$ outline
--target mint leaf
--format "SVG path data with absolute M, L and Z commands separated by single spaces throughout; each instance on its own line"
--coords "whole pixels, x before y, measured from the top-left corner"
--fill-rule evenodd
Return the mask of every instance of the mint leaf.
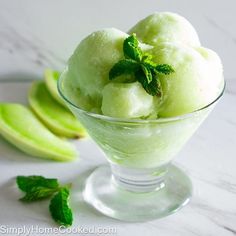
M 144 55 L 142 60 L 142 64 L 149 68 L 153 70 L 155 70 L 155 69 L 157 65 L 153 60 L 152 62 L 152 55 L 147 53 L 144 54 L 146 55 Z
M 54 188 L 58 188 L 59 186 L 57 179 L 53 179 L 45 178 L 41 176 L 37 176 L 31 175 L 33 176 L 17 176 L 16 181 L 19 188 L 20 189 L 25 192 L 29 192 L 33 189 L 31 188 L 37 187 Z
M 123 74 L 134 74 L 136 80 L 140 82 L 147 93 L 153 96 L 161 96 L 162 94 L 161 84 L 158 75 L 159 73 L 167 75 L 174 72 L 174 69 L 170 65 L 166 64 L 161 64 L 157 65 L 153 60 L 153 56 L 148 53 L 143 53 L 140 47 L 139 48 L 139 43 L 137 39 L 135 34 L 133 34 L 126 38 L 123 43 L 123 51 L 125 59 L 121 60 L 114 65 L 109 72 L 109 79 L 112 80 L 119 76 Z
M 69 192 L 68 188 L 61 188 L 59 192 L 52 198 L 50 203 L 49 208 L 52 218 L 61 225 L 69 226 L 72 225 L 73 217 L 72 212 L 69 206 L 68 202 L 69 196 Z
M 152 82 L 153 78 L 152 73 L 149 67 L 144 65 L 142 65 L 142 69 L 144 73 L 148 84 Z
M 16 181 L 18 186 L 22 191 L 26 192 L 25 196 L 20 199 L 21 201 L 26 202 L 31 202 L 51 197 L 53 196 L 50 203 L 49 208 L 52 216 L 55 221 L 63 225 L 68 226 L 72 224 L 73 219 L 71 210 L 68 205 L 69 191 L 71 184 L 63 185 L 65 186 L 60 186 L 57 179 L 53 179 L 45 178 L 42 176 L 37 176 L 31 175 L 33 176 L 17 176 Z
M 142 57 L 142 52 L 140 48 L 138 46 L 138 41 L 135 35 L 133 33 L 131 36 L 127 37 L 124 41 L 123 46 L 123 50 L 125 58 L 132 59 L 136 61 L 141 61 Z
M 52 188 L 38 187 L 34 187 L 29 191 L 28 191 L 24 197 L 19 200 L 26 202 L 30 202 L 39 200 L 50 197 L 51 196 L 57 191 L 59 190 L 56 188 Z
M 138 82 L 139 81 L 142 85 L 144 89 L 145 89 L 147 93 L 153 96 L 160 96 L 161 94 L 161 88 L 159 80 L 157 80 L 157 76 L 156 75 L 152 77 L 152 80 L 149 84 L 146 75 L 142 72 L 144 71 L 139 71 L 137 72 L 136 72 L 135 76 Z
M 131 59 L 123 59 L 125 60 L 121 60 L 114 65 L 111 69 L 109 73 L 109 79 L 111 80 L 123 74 L 131 74 L 136 70 L 139 68 L 139 64 L 135 61 Z
M 174 70 L 170 65 L 166 64 L 160 64 L 155 67 L 155 68 L 157 72 L 167 75 L 174 72 Z
M 154 62 L 153 61 L 153 56 L 152 55 L 148 53 L 144 53 L 143 58 L 142 56 L 142 61 L 143 63 L 151 66 L 156 67 L 156 63 Z

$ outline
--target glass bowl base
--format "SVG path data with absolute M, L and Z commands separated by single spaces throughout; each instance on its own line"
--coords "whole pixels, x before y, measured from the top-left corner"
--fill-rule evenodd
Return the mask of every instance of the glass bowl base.
M 135 192 L 125 189 L 118 185 L 113 177 L 111 170 L 109 166 L 99 166 L 88 178 L 83 192 L 83 196 L 86 202 L 91 205 L 100 212 L 110 217 L 125 221 L 135 222 L 139 222 L 151 220 L 164 217 L 177 211 L 188 203 L 192 194 L 192 185 L 188 176 L 179 168 L 171 164 L 168 169 L 168 172 L 165 177 L 162 187 L 150 192 Z

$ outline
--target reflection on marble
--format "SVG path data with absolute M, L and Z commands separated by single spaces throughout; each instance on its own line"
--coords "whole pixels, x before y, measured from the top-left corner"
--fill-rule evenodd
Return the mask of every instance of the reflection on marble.
M 37 70 L 42 70 L 47 67 L 56 68 L 65 64 L 65 60 L 60 58 L 53 52 L 50 49 L 46 48 L 44 44 L 39 39 L 35 37 L 29 32 L 25 31 L 26 32 L 21 32 L 15 29 L 12 25 L 8 25 L 8 22 L 4 22 L 4 19 L 0 22 L 6 26 L 0 30 L 0 54 L 7 54 L 4 57 L 12 59 L 8 61 L 4 60 L 3 63 L 8 63 L 8 68 L 9 66 L 14 67 L 10 71 L 18 72 L 18 71 L 22 72 L 23 71 L 30 72 L 35 75 L 35 72 L 31 70 L 37 68 Z M 12 79 L 5 76 L 9 77 L 5 68 L 2 68 L 3 72 L 1 74 L 2 79 Z M 33 69 L 29 69 L 24 70 L 25 65 Z M 14 64 L 11 64 L 11 60 L 13 60 Z M 24 68 L 18 68 L 22 66 Z
M 221 32 L 222 34 L 228 36 L 236 45 L 236 37 L 232 34 L 227 29 L 223 27 L 214 20 L 211 18 L 207 16 L 205 16 L 206 21 L 212 26 Z
M 55 53 L 45 47 L 42 42 L 37 38 L 31 36 L 33 35 L 28 34 L 24 35 L 17 31 L 10 25 L 5 24 L 7 27 L 1 33 L 1 42 L 0 40 L 1 46 L 1 50 L 5 50 L 6 51 L 10 54 L 17 54 L 19 53 L 26 59 L 33 62 L 38 65 L 43 67 L 48 66 L 55 67 L 55 62 L 64 63 L 65 61 L 56 56 Z

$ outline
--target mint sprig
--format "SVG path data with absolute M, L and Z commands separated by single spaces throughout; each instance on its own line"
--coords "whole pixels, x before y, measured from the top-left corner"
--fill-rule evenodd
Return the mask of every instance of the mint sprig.
M 142 58 L 142 51 L 140 47 L 138 45 L 139 43 L 135 35 L 136 34 L 132 34 L 132 35 L 125 39 L 123 43 L 123 50 L 125 58 L 130 59 L 132 59 L 136 61 L 140 62 Z
M 52 179 L 41 176 L 17 176 L 16 181 L 18 188 L 25 192 L 25 194 L 22 198 L 18 199 L 25 202 L 31 202 L 43 199 L 52 197 L 49 207 L 50 212 L 53 219 L 58 223 L 65 226 L 69 226 L 72 225 L 73 218 L 72 211 L 69 206 L 68 201 L 69 203 L 69 194 L 70 194 L 69 190 L 70 184 L 63 186 L 59 184 L 57 179 Z
M 109 73 L 109 76 L 110 80 L 111 80 L 123 74 L 129 74 L 133 73 L 133 71 L 137 70 L 139 68 L 139 64 L 134 60 L 130 59 L 123 59 L 125 60 L 121 60 L 114 65 L 111 69 Z
M 40 200 L 42 199 L 51 197 L 54 193 L 58 191 L 58 189 L 49 188 L 38 186 L 37 187 L 33 187 L 31 190 L 26 192 L 25 196 L 19 199 L 24 202 L 30 202 Z
M 157 78 L 155 74 L 154 76 L 153 74 L 151 82 L 148 82 L 148 80 L 145 74 L 141 71 L 137 71 L 135 74 L 135 76 L 138 82 L 140 82 L 147 93 L 153 96 L 161 96 L 161 87 L 160 82 Z
M 153 96 L 162 96 L 161 85 L 159 78 L 159 74 L 163 74 L 167 75 L 174 72 L 174 70 L 171 65 L 165 64 L 157 64 L 154 62 L 151 54 L 142 52 L 135 34 L 133 34 L 126 38 L 123 43 L 123 51 L 125 59 L 119 61 L 110 69 L 109 74 L 109 79 L 112 80 L 121 75 L 126 74 L 134 74 L 136 81 L 140 82 L 147 93 Z
M 36 176 L 32 175 L 34 176 L 17 176 L 16 181 L 18 186 L 22 191 L 27 192 L 31 191 L 31 190 L 37 186 L 38 187 L 53 188 L 57 188 L 59 187 L 59 183 L 58 183 L 57 179 L 53 179 L 45 178 L 41 176 Z
M 155 67 L 155 68 L 158 73 L 161 73 L 167 75 L 174 72 L 174 70 L 170 65 L 166 64 L 160 64 Z
M 61 188 L 59 192 L 52 198 L 49 206 L 50 212 L 54 220 L 60 224 L 61 225 L 68 226 L 72 225 L 73 219 L 72 211 L 71 210 L 68 204 L 69 192 L 68 188 Z

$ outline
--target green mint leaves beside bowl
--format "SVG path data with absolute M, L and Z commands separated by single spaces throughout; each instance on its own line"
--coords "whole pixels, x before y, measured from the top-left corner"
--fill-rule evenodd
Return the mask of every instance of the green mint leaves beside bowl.
M 28 203 L 44 199 L 50 199 L 49 210 L 53 219 L 59 224 L 65 226 L 71 226 L 73 221 L 73 216 L 72 211 L 69 205 L 70 190 L 69 189 L 71 184 L 66 185 L 64 186 L 59 184 L 57 179 L 51 178 L 46 178 L 42 176 L 31 176 L 17 176 L 16 181 L 18 188 L 26 193 L 20 200 Z

